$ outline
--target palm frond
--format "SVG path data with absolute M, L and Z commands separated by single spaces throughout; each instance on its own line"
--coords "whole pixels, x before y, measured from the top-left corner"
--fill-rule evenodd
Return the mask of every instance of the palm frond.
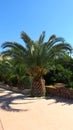
M 16 42 L 12 42 L 9 41 L 5 42 L 4 42 L 1 47 L 4 49 L 7 48 L 12 48 L 10 49 L 15 48 L 13 49 L 19 48 L 24 51 L 25 51 L 25 48 L 20 44 Z
M 54 35 L 51 35 L 48 41 L 52 41 L 56 39 L 56 35 L 52 34 Z
M 56 38 L 58 37 L 54 36 L 52 37 L 51 35 L 52 39 L 51 37 L 46 44 L 46 47 L 47 45 L 48 49 L 50 48 L 55 44 L 65 43 L 63 42 L 65 41 L 64 38 L 60 37 Z
M 43 31 L 39 38 L 38 43 L 38 44 L 42 44 L 44 41 L 45 35 L 45 31 Z
M 25 56 L 27 51 L 26 48 L 25 48 L 21 45 L 19 43 L 13 42 L 6 42 L 2 44 L 3 49 L 6 49 L 0 54 L 5 57 L 5 56 L 9 56 L 13 58 L 14 57 L 16 57 L 16 59 L 20 59 L 18 58 L 21 57 L 21 59 Z M 7 48 L 8 48 L 8 49 L 7 50 Z
M 31 46 L 32 44 L 33 46 L 34 41 L 32 40 L 31 39 L 24 31 L 21 33 L 21 39 L 23 39 L 23 40 L 26 45 L 26 46 L 28 50 Z

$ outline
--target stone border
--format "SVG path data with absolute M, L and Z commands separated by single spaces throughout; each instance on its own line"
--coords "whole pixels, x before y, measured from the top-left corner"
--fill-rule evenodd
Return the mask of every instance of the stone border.
M 20 93 L 25 95 L 26 96 L 30 96 L 30 89 L 19 90 L 17 87 L 11 87 L 8 85 L 1 83 L 0 84 L 0 88 L 4 88 L 4 89 L 12 91 L 16 93 Z
M 73 90 L 72 90 L 65 88 L 58 88 L 50 87 L 46 87 L 46 95 L 49 96 L 56 96 L 68 99 L 73 99 Z

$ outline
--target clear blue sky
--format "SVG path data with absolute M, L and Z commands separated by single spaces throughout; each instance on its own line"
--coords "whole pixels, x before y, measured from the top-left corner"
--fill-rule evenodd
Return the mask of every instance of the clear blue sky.
M 66 41 L 71 43 L 72 47 L 73 39 L 73 0 L 1 0 L 0 3 L 0 46 L 3 42 L 8 41 L 15 41 L 19 42 L 23 44 L 22 40 L 20 39 L 20 35 L 21 31 L 25 31 L 33 40 L 37 40 L 42 31 L 46 31 L 46 40 L 47 38 L 47 41 L 51 34 L 56 34 L 56 36 L 60 36 L 65 38 Z

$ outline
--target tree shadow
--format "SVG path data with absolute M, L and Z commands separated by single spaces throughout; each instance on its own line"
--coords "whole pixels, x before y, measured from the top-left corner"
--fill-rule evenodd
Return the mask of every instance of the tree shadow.
M 22 94 L 21 93 L 15 94 L 14 92 L 2 89 L 3 90 L 0 90 L 1 95 L 0 96 L 0 108 L 4 110 L 8 111 L 12 112 L 11 111 L 15 112 L 24 111 L 28 111 L 28 109 L 19 109 L 13 108 L 13 105 L 11 108 L 11 105 L 26 104 L 31 103 L 33 102 L 24 102 L 24 100 L 27 98 Z M 22 102 L 17 101 L 19 100 L 23 101 Z M 17 102 L 14 102 L 15 101 Z
M 73 100 L 72 99 L 68 99 L 59 97 L 53 96 L 49 96 L 51 97 L 46 97 L 46 100 L 52 99 L 55 100 L 51 103 L 47 105 L 50 105 L 56 103 L 62 103 L 62 105 L 72 105 L 73 104 Z

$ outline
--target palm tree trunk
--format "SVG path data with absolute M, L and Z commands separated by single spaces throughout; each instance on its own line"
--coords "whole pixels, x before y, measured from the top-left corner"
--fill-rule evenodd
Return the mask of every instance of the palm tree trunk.
M 39 78 L 38 80 L 38 78 L 34 78 L 32 82 L 31 96 L 36 97 L 46 96 L 45 95 L 46 91 L 45 84 L 45 80 L 43 78 Z

